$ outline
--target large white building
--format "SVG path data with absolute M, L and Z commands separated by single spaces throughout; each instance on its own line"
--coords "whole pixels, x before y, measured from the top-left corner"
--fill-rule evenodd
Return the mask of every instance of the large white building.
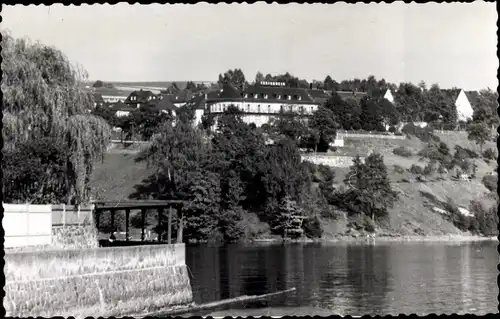
M 242 113 L 242 120 L 248 124 L 254 123 L 258 127 L 270 122 L 275 117 L 282 112 L 291 112 L 295 113 L 299 116 L 307 117 L 312 115 L 316 111 L 320 104 L 317 98 L 313 98 L 308 89 L 286 87 L 284 83 L 280 82 L 261 82 L 257 84 L 249 87 L 242 93 L 238 92 L 235 88 L 229 85 L 224 85 L 221 91 L 215 96 L 207 97 L 205 113 L 212 114 L 216 116 L 221 114 L 228 109 L 231 105 L 237 107 Z

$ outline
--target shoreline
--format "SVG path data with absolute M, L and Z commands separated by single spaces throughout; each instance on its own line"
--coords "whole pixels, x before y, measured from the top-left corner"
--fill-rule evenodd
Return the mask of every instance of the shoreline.
M 371 243 L 382 242 L 386 243 L 393 242 L 436 242 L 434 243 L 443 242 L 469 242 L 492 241 L 499 241 L 497 236 L 484 237 L 480 236 L 452 235 L 442 235 L 420 236 L 416 235 L 400 236 L 386 236 L 364 237 L 355 237 L 343 235 L 341 236 L 330 238 L 308 239 L 308 238 L 296 240 L 283 241 L 282 239 L 261 239 L 249 241 L 249 243 L 256 244 L 266 244 L 289 243 Z

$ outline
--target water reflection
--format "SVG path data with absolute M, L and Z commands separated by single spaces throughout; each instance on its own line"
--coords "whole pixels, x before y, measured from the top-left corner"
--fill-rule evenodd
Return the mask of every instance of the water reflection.
M 439 313 L 471 313 L 482 314 L 496 311 L 498 290 L 496 283 L 498 256 L 495 242 L 455 244 L 418 243 L 400 244 L 392 243 L 372 245 L 340 244 L 336 245 L 302 244 L 259 246 L 230 245 L 222 247 L 198 246 L 187 246 L 187 263 L 192 272 L 192 283 L 195 302 L 202 303 L 245 295 L 254 295 L 283 290 L 295 287 L 296 293 L 271 299 L 265 305 L 267 314 L 276 309 L 292 309 L 306 311 L 305 314 L 328 313 L 345 315 L 414 313 L 418 314 Z M 226 315 L 237 314 L 260 315 L 247 309 L 237 309 Z

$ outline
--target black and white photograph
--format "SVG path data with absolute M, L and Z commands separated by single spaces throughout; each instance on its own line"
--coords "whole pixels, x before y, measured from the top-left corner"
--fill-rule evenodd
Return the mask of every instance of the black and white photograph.
M 498 167 L 498 44 L 496 3 L 484 1 L 439 3 L 269 3 L 260 1 L 253 3 L 131 4 L 3 5 L 1 22 L 2 162 L 2 193 L 5 277 L 3 306 L 8 317 L 217 317 L 347 316 L 499 314 Z

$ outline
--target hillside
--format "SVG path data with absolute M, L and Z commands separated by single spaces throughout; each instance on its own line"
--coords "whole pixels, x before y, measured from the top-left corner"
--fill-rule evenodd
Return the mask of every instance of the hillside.
M 353 155 L 376 151 L 383 154 L 393 189 L 400 193 L 399 199 L 394 208 L 389 210 L 389 222 L 381 227 L 378 231 L 396 236 L 401 235 L 455 235 L 463 233 L 444 217 L 432 208 L 439 208 L 439 204 L 428 199 L 433 198 L 445 203 L 449 197 L 458 206 L 467 209 L 472 200 L 480 200 L 486 208 L 497 204 L 481 181 L 483 176 L 496 170 L 496 162 L 487 163 L 480 159 L 475 161 L 478 166 L 476 179 L 470 181 L 455 181 L 450 179 L 453 172 L 449 173 L 444 180 L 438 180 L 437 176 L 429 177 L 427 182 L 417 182 L 414 175 L 407 171 L 395 171 L 395 165 L 407 170 L 414 164 L 424 167 L 430 161 L 415 155 L 406 158 L 393 154 L 393 149 L 400 146 L 404 146 L 411 149 L 414 155 L 426 145 L 415 137 L 409 140 L 379 140 L 375 139 L 365 140 L 350 138 L 345 140 L 346 147 L 339 150 Z M 136 150 L 126 150 L 119 148 L 109 151 L 103 163 L 97 163 L 93 176 L 93 185 L 97 189 L 101 199 L 110 200 L 125 200 L 134 190 L 134 186 L 149 176 L 153 172 L 143 163 L 138 163 L 134 161 Z M 467 135 L 463 132 L 452 132 L 445 134 L 439 134 L 442 140 L 446 142 L 452 152 L 455 145 L 459 145 L 470 149 L 479 153 L 479 147 L 467 140 Z M 348 220 L 340 218 L 334 221 L 324 221 L 325 236 L 326 238 L 346 232 Z M 334 168 L 336 187 L 345 186 L 343 180 L 350 168 Z M 493 142 L 489 142 L 484 148 L 495 146 Z

